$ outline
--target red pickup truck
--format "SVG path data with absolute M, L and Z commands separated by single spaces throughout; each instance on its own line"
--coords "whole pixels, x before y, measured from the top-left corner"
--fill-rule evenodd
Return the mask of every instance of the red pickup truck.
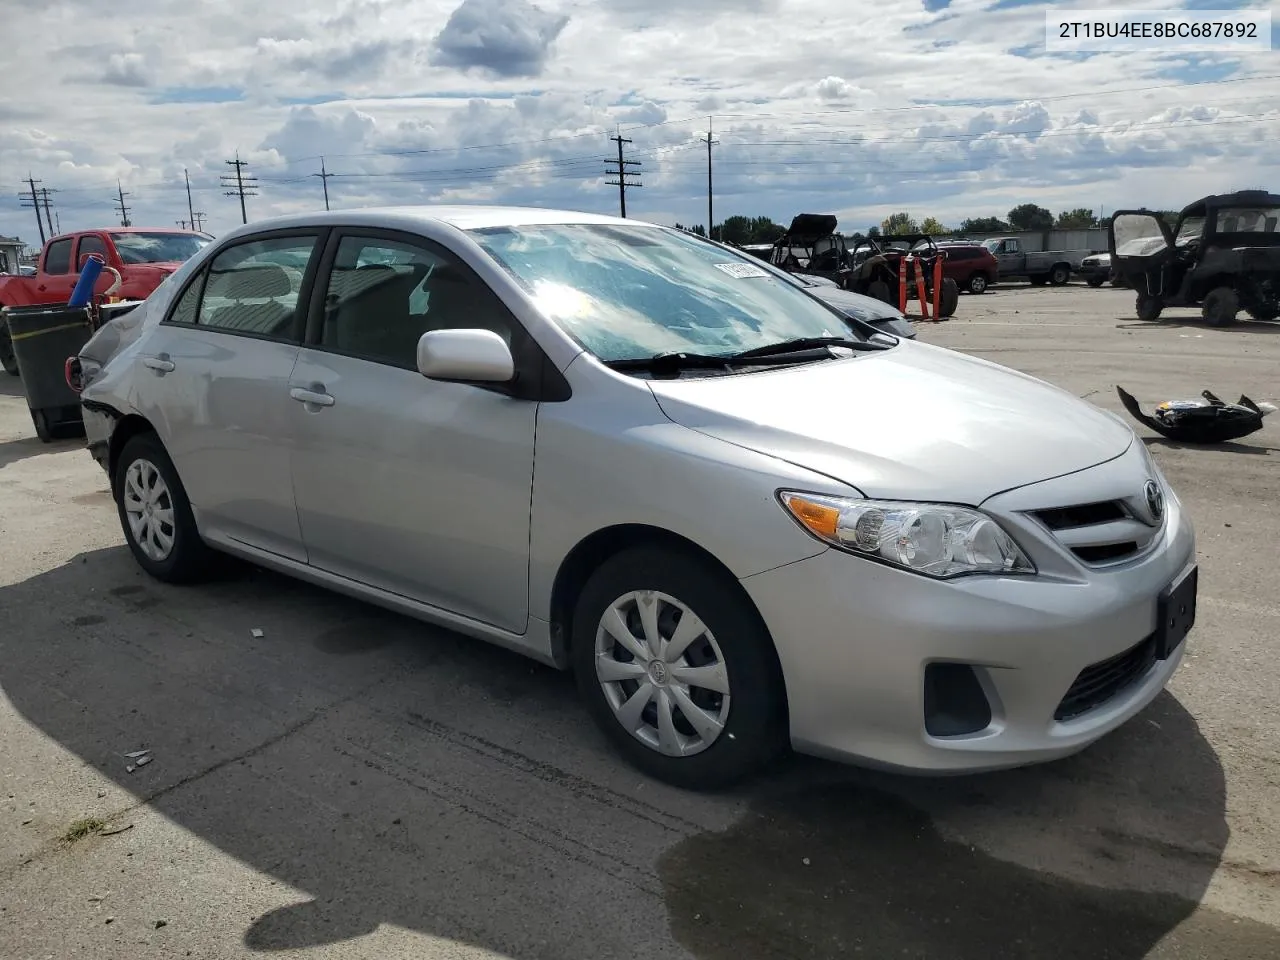
M 166 277 L 213 239 L 210 235 L 195 231 L 159 228 L 110 228 L 65 234 L 50 239 L 43 248 L 35 276 L 0 276 L 0 307 L 12 307 L 67 303 L 77 283 L 85 258 L 91 254 L 99 255 L 107 266 L 120 273 L 121 283 L 112 296 L 122 300 L 144 300 Z M 0 323 L 0 363 L 7 372 L 18 375 L 7 326 Z M 115 283 L 115 277 L 105 269 L 95 286 L 95 294 L 102 294 Z

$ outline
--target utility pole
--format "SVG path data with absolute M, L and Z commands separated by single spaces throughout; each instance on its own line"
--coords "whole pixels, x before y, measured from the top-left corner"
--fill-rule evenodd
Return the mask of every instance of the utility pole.
M 192 197 L 188 171 L 184 167 L 184 178 L 186 186 L 186 191 L 188 203 L 189 221 L 194 227 L 195 217 L 193 209 Z
M 196 211 L 191 215 L 193 216 L 192 225 L 193 229 L 203 232 L 204 220 L 207 218 L 207 213 Z
M 51 202 L 50 193 L 55 192 L 43 187 L 39 190 L 40 200 L 44 210 L 45 220 L 51 237 L 55 235 L 54 230 L 54 225 L 51 212 Z
M 125 197 L 132 195 L 123 191 L 121 183 L 118 178 L 118 192 L 117 209 L 121 218 L 121 226 L 126 228 L 131 226 L 131 222 L 128 215 L 129 210 L 125 203 Z
M 628 175 L 637 176 L 639 174 L 629 174 L 627 168 L 640 166 L 640 161 L 625 160 L 623 154 L 624 144 L 633 143 L 630 139 L 622 138 L 619 130 L 618 135 L 609 139 L 617 144 L 618 156 L 617 161 L 606 161 L 606 174 L 618 178 L 614 180 L 607 180 L 606 184 L 619 186 L 620 216 L 626 219 L 626 191 L 627 187 L 640 188 L 643 184 L 627 180 Z M 609 165 L 613 165 L 614 169 L 608 169 Z
M 58 235 L 61 233 L 60 224 L 60 214 L 55 212 L 55 223 L 57 230 Z
M 325 168 L 324 157 L 321 155 L 321 172 L 317 174 L 311 174 L 310 176 L 318 177 L 322 179 L 322 183 L 324 192 L 325 207 L 326 211 L 330 211 L 330 205 L 327 187 L 327 180 L 336 174 L 328 173 Z
M 247 166 L 247 162 L 239 160 L 237 151 L 235 159 L 224 162 L 228 165 L 234 167 L 236 173 L 223 175 L 222 182 L 226 196 L 238 196 L 242 214 L 242 223 L 247 223 L 247 215 L 245 203 L 246 196 L 257 196 L 256 190 L 258 183 L 256 176 L 246 175 L 242 169 Z
M 705 138 L 700 138 L 700 142 L 705 142 L 707 149 L 707 205 L 708 209 L 707 230 L 707 239 L 714 239 L 713 230 L 714 221 L 713 216 L 713 192 L 712 169 L 712 147 L 720 142 L 713 139 L 712 128 L 712 118 L 708 117 L 708 132 Z
M 24 195 L 19 194 L 23 207 L 34 208 L 42 247 L 43 247 L 46 241 L 44 224 L 41 218 L 40 201 L 36 188 L 36 183 L 43 182 L 34 180 L 30 175 L 27 181 L 30 189 L 30 198 L 29 203 Z

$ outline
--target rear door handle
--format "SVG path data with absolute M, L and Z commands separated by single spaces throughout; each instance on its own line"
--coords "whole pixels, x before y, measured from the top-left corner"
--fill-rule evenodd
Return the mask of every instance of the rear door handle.
M 159 372 L 172 372 L 175 368 L 174 362 L 164 357 L 144 357 L 142 360 L 144 366 Z
M 290 398 L 305 404 L 327 407 L 335 405 L 335 397 L 326 393 L 300 388 L 290 388 Z

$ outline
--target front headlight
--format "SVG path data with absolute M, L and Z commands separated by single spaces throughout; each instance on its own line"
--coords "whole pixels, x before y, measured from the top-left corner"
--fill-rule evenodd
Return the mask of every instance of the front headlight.
M 815 537 L 839 549 L 941 580 L 969 574 L 1033 574 L 1036 568 L 1013 540 L 990 516 L 972 509 L 940 504 L 867 500 L 783 491 L 778 496 L 791 515 Z

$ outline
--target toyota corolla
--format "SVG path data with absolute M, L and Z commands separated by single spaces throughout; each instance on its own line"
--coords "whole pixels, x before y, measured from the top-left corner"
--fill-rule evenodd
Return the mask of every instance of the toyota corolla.
M 1197 583 L 1192 525 L 1160 470 L 1124 421 L 1039 379 L 935 346 L 896 338 L 845 315 L 741 254 L 674 229 L 604 216 L 495 207 L 421 207 L 309 214 L 250 224 L 213 242 L 162 284 L 143 306 L 101 328 L 78 359 L 89 450 L 107 472 L 128 545 L 141 568 L 165 582 L 197 580 L 215 553 L 229 554 L 478 637 L 574 673 L 588 710 L 625 758 L 650 774 L 687 787 L 713 787 L 757 772 L 787 749 L 919 772 L 979 771 L 1050 760 L 1078 751 L 1134 716 L 1161 691 L 1179 664 L 1195 614 Z

